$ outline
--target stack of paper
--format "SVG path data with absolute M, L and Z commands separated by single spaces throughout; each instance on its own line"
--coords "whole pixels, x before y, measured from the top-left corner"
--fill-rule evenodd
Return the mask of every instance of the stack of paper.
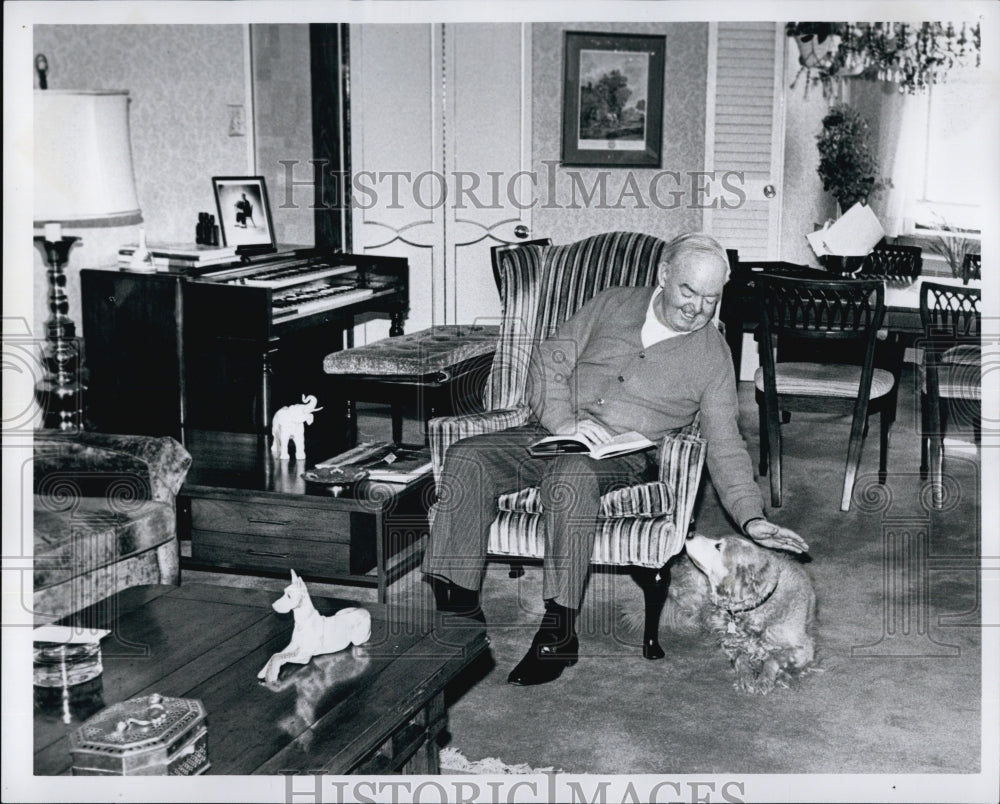
M 818 258 L 829 255 L 842 256 L 867 256 L 884 236 L 884 230 L 869 206 L 857 203 L 835 222 L 822 229 L 806 235 L 808 241 Z
M 98 642 L 111 632 L 104 629 L 50 625 L 46 625 L 33 629 L 33 643 L 82 644 Z
M 234 262 L 237 258 L 236 246 L 212 246 L 182 243 L 151 243 L 147 245 L 147 250 L 151 256 L 153 265 L 157 268 L 190 268 L 214 266 Z M 129 244 L 119 248 L 119 267 L 131 267 L 132 256 L 138 247 L 136 244 Z

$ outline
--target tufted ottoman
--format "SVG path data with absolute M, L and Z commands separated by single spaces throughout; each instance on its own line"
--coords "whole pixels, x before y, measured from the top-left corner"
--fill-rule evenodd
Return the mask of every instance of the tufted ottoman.
M 46 622 L 93 604 L 129 586 L 154 583 L 176 584 L 179 579 L 179 555 L 176 524 L 175 497 L 191 464 L 191 456 L 174 438 L 90 433 L 67 435 L 51 431 L 39 431 L 34 439 L 34 587 L 33 608 L 36 622 Z
M 440 414 L 481 409 L 483 387 L 491 367 L 499 333 L 498 325 L 442 325 L 331 353 L 324 358 L 323 371 L 333 377 L 332 393 L 346 401 L 347 443 L 356 444 L 356 422 L 354 402 L 360 400 L 383 402 L 392 405 L 392 439 L 399 443 L 402 439 L 402 403 L 416 391 L 419 418 L 425 423 Z

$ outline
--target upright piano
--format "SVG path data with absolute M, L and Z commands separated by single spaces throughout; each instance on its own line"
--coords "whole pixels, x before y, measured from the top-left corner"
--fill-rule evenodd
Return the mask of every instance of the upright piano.
M 90 427 L 105 432 L 171 435 L 186 443 L 191 432 L 200 430 L 266 434 L 274 410 L 312 393 L 321 404 L 330 379 L 321 369 L 324 355 L 351 345 L 354 325 L 378 316 L 390 319 L 390 335 L 401 335 L 409 304 L 407 259 L 403 258 L 337 253 L 329 249 L 291 247 L 222 265 L 141 273 L 118 269 L 89 269 L 80 271 L 86 365 L 88 369 L 87 418 Z M 343 430 L 332 422 L 316 432 Z M 326 415 L 338 415 L 332 405 Z

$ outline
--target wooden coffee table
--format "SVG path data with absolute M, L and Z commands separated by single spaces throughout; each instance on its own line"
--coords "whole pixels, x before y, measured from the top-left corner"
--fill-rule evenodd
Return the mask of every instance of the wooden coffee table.
M 431 473 L 406 485 L 364 482 L 336 496 L 332 487 L 305 482 L 301 474 L 328 453 L 309 454 L 309 462 L 273 460 L 266 447 L 250 434 L 200 432 L 187 445 L 194 459 L 178 498 L 178 532 L 181 539 L 190 539 L 191 555 L 182 559 L 182 569 L 222 569 L 286 576 L 291 568 L 307 579 L 376 587 L 379 601 L 384 603 L 388 584 L 419 564 L 428 532 L 427 511 L 434 497 Z
M 489 646 L 484 629 L 470 623 L 467 627 L 440 629 L 403 617 L 381 604 L 364 605 L 372 614 L 372 638 L 364 648 L 315 658 L 307 665 L 285 665 L 275 689 L 260 684 L 255 676 L 273 653 L 285 647 L 292 633 L 292 616 L 275 614 L 270 604 L 278 595 L 262 591 L 202 585 L 132 587 L 68 619 L 114 630 L 103 642 L 103 704 L 107 705 L 152 693 L 201 700 L 207 712 L 209 773 L 237 775 L 312 771 L 332 774 L 439 773 L 437 737 L 446 723 L 444 687 Z M 34 713 L 34 771 L 35 775 L 69 774 L 72 763 L 68 736 L 80 723 L 63 724 L 59 712 Z M 324 615 L 354 603 L 347 600 L 312 598 L 317 609 Z

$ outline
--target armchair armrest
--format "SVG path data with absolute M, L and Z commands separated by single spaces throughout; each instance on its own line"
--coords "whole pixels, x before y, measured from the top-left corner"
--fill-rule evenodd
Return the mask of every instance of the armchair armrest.
M 664 437 L 660 447 L 659 480 L 667 485 L 673 492 L 674 504 L 673 510 L 675 527 L 679 533 L 686 534 L 690 527 L 695 502 L 698 492 L 706 454 L 707 442 L 698 435 L 688 432 L 682 431 Z
M 34 438 L 35 471 L 36 479 L 51 470 L 78 472 L 84 475 L 88 473 L 128 472 L 142 474 L 148 479 L 150 498 L 155 501 L 172 502 L 184 481 L 192 459 L 184 447 L 173 438 L 88 432 L 65 434 L 55 431 L 39 431 Z
M 430 420 L 428 424 L 429 438 L 435 484 L 440 480 L 445 455 L 449 447 L 458 440 L 475 435 L 496 432 L 525 424 L 528 420 L 530 411 L 526 405 L 509 409 L 488 411 L 480 413 L 457 416 L 439 417 Z

